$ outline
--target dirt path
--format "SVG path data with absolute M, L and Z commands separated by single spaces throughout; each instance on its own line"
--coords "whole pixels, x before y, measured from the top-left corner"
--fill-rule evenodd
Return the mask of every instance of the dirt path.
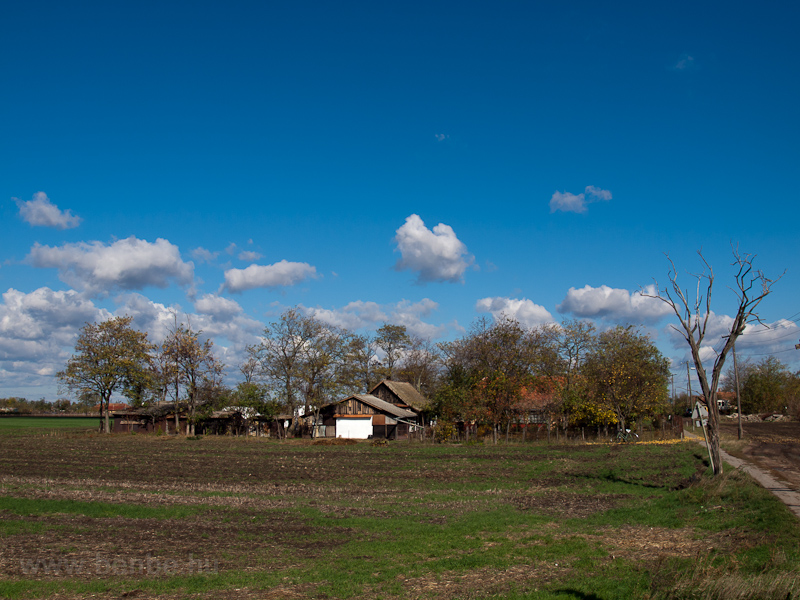
M 722 459 L 731 466 L 747 473 L 751 476 L 763 487 L 780 499 L 796 516 L 800 517 L 800 490 L 796 482 L 800 479 L 800 465 L 788 457 L 796 457 L 798 453 L 793 453 L 785 448 L 777 452 L 772 451 L 766 454 L 757 452 L 764 446 L 763 441 L 755 440 L 744 449 L 743 453 L 748 459 L 739 458 L 721 450 Z M 695 439 L 705 446 L 702 436 L 686 431 L 685 436 L 690 439 Z M 793 442 L 787 440 L 785 444 L 767 443 L 767 447 L 775 445 L 782 446 L 793 446 Z M 758 460 L 758 455 L 769 456 L 768 460 Z M 776 471 L 780 471 L 780 475 L 789 475 L 784 477 L 776 476 Z

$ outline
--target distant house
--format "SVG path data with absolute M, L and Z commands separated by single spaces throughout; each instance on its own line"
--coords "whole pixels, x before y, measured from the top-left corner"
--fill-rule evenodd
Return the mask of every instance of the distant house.
M 410 383 L 387 380 L 383 380 L 369 391 L 369 394 L 389 403 L 404 409 L 411 411 L 420 416 L 431 409 L 430 402 Z
M 112 409 L 110 414 L 113 419 L 112 432 L 152 432 L 175 433 L 175 402 L 160 402 L 145 408 L 130 408 L 125 405 L 119 409 Z M 186 432 L 187 416 L 185 410 L 179 410 L 179 432 Z
M 414 429 L 419 421 L 416 413 L 370 394 L 357 394 L 320 408 L 316 428 L 316 437 L 363 439 L 375 438 L 402 439 L 408 436 L 409 431 Z

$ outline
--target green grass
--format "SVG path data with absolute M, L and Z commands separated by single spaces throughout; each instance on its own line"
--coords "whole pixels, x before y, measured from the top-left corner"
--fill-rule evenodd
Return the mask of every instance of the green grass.
M 101 502 L 90 502 L 56 499 L 34 499 L 0 496 L 0 511 L 7 511 L 13 514 L 35 516 L 54 514 L 71 514 L 87 516 L 96 519 L 120 517 L 120 518 L 139 519 L 153 518 L 158 519 L 181 519 L 198 513 L 202 509 L 188 506 L 150 506 L 144 505 Z
M 45 417 L 23 416 L 2 416 L 0 419 L 0 432 L 6 430 L 29 429 L 88 429 L 86 428 L 98 429 L 99 425 L 99 417 Z

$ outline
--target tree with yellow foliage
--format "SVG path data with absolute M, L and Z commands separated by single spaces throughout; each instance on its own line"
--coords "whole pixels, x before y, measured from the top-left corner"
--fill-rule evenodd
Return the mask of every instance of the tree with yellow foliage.
M 669 363 L 647 335 L 630 326 L 618 326 L 613 329 L 600 333 L 593 349 L 586 359 L 583 372 L 589 387 L 589 395 L 582 407 L 588 417 L 597 422 L 616 422 L 623 430 L 629 422 L 653 414 L 666 400 L 668 395 Z

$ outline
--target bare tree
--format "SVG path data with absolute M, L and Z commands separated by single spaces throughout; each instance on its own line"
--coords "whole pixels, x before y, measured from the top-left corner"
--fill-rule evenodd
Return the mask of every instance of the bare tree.
M 764 298 L 771 293 L 773 285 L 784 275 L 772 280 L 753 267 L 754 254 L 740 254 L 738 247 L 732 248 L 734 259 L 732 265 L 736 270 L 734 291 L 738 299 L 738 307 L 722 350 L 717 353 L 709 380 L 701 354 L 711 315 L 711 298 L 715 275 L 712 268 L 700 250 L 698 254 L 703 264 L 703 272 L 691 275 L 696 281 L 696 294 L 694 299 L 680 286 L 675 265 L 671 258 L 667 255 L 671 268 L 668 274 L 670 284 L 662 289 L 656 284 L 656 293 L 650 294 L 640 291 L 641 295 L 658 299 L 666 303 L 675 312 L 681 327 L 673 326 L 684 338 L 689 345 L 705 402 L 708 408 L 708 442 L 714 476 L 723 473 L 720 457 L 719 421 L 719 409 L 716 398 L 717 391 L 725 361 L 736 340 L 744 331 L 749 322 L 761 322 L 756 309 Z
M 394 325 L 386 323 L 376 331 L 375 343 L 385 354 L 382 364 L 384 378 L 392 380 L 396 373 L 396 368 L 406 352 L 411 342 L 405 326 L 401 325 Z

